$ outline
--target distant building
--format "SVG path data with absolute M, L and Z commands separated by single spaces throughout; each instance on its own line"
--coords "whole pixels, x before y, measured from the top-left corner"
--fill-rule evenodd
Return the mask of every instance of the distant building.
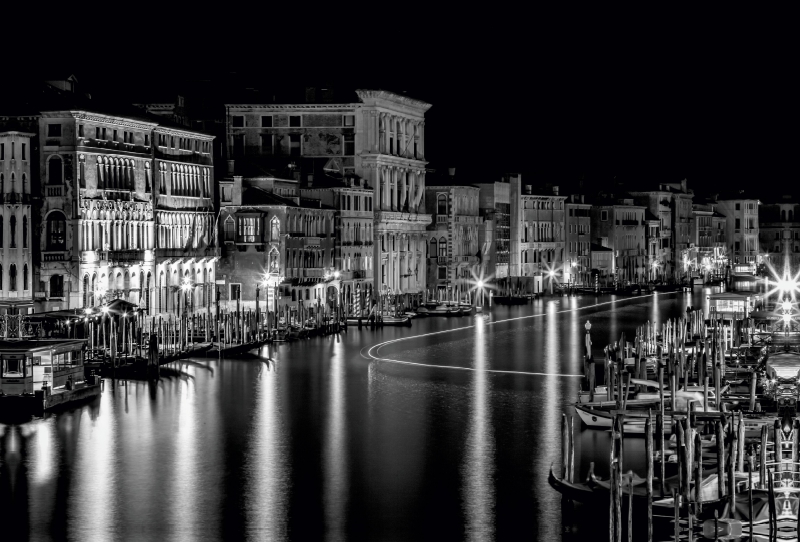
M 480 188 L 470 186 L 435 186 L 426 186 L 426 205 L 425 212 L 436 218 L 428 228 L 428 285 L 429 295 L 440 300 L 463 300 L 474 292 L 474 285 L 480 274 L 480 258 L 479 231 L 483 220 L 479 213 Z
M 726 217 L 718 212 L 716 203 L 712 201 L 694 201 L 693 206 L 693 219 L 690 237 L 690 246 L 695 245 L 690 259 L 702 277 L 724 276 L 728 260 L 726 234 Z
M 299 180 L 302 188 L 313 187 L 316 178 L 328 175 L 361 179 L 373 190 L 374 215 L 373 232 L 374 291 L 381 300 L 387 295 L 403 297 L 407 304 L 422 301 L 426 283 L 425 255 L 427 247 L 426 229 L 431 216 L 424 214 L 425 172 L 424 115 L 430 104 L 386 91 L 357 90 L 359 102 L 334 104 L 243 104 L 226 106 L 226 151 L 229 175 L 254 176 L 259 171 L 268 171 L 278 177 Z
M 783 276 L 786 272 L 791 276 L 795 276 L 800 270 L 800 204 L 793 196 L 785 196 L 776 202 L 761 204 L 759 210 L 759 236 L 761 252 L 765 258 L 779 276 Z
M 218 278 L 225 283 L 219 287 L 222 306 L 232 310 L 239 308 L 255 309 L 258 295 L 260 312 L 280 312 L 291 322 L 298 322 L 303 314 L 312 315 L 326 306 L 329 311 L 338 306 L 338 288 L 331 284 L 334 279 L 334 209 L 324 205 L 319 201 L 296 196 L 282 197 L 237 175 L 220 181 L 222 196 L 219 223 L 223 251 L 218 267 Z M 269 184 L 273 187 L 283 184 L 273 179 Z
M 607 241 L 603 245 L 614 250 L 614 272 L 618 280 L 636 282 L 646 280 L 647 248 L 645 241 L 645 207 L 633 204 L 633 199 L 629 197 L 617 198 L 610 197 L 603 200 L 598 200 L 593 206 L 591 212 L 591 223 L 592 235 L 596 240 L 602 238 Z
M 33 226 L 31 208 L 31 142 L 37 134 L 18 131 L 0 132 L 0 314 L 26 314 L 33 311 L 33 248 L 31 231 Z M 64 297 L 63 276 L 49 284 L 54 297 Z M 63 243 L 66 233 L 66 224 L 62 221 L 58 230 L 51 233 Z
M 660 183 L 658 190 L 629 192 L 635 204 L 645 206 L 651 214 L 659 220 L 659 231 L 661 239 L 660 253 L 656 254 L 657 267 L 663 278 L 678 279 L 689 273 L 689 255 L 690 233 L 692 218 L 692 207 L 693 191 L 687 188 L 687 182 L 684 178 L 680 183 Z
M 589 284 L 591 275 L 591 205 L 584 202 L 584 195 L 571 195 L 565 204 L 566 230 L 565 255 L 565 276 L 564 280 L 573 284 Z
M 717 198 L 716 202 L 718 212 L 726 218 L 726 237 L 727 251 L 732 266 L 748 266 L 754 272 L 759 262 L 759 200 L 746 197 L 743 192 L 736 194 L 729 194 Z
M 509 274 L 510 224 L 510 202 L 509 195 L 510 185 L 507 180 L 493 183 L 479 183 L 471 185 L 480 188 L 479 211 L 483 219 L 479 234 L 483 266 L 487 279 L 491 282 L 507 278 Z
M 598 285 L 606 286 L 613 282 L 615 274 L 615 261 L 614 250 L 601 244 L 591 243 L 590 251 L 591 255 L 591 262 L 592 274 L 597 280 Z
M 560 282 L 564 280 L 565 230 L 565 196 L 558 195 L 558 188 L 554 186 L 548 194 L 545 190 L 535 191 L 528 185 L 522 192 L 521 175 L 510 176 L 511 229 L 510 236 L 510 275 L 521 277 L 541 277 L 533 283 L 548 289 L 551 281 Z
M 373 199 L 373 190 L 364 184 L 364 180 L 353 177 L 347 177 L 341 182 L 322 183 L 320 178 L 315 182 L 313 188 L 302 189 L 300 193 L 305 198 L 319 200 L 324 205 L 335 210 L 334 242 L 335 246 L 333 269 L 339 276 L 345 312 L 349 315 L 356 316 L 365 315 L 370 306 L 365 306 L 366 301 L 373 298 L 373 228 L 374 222 Z

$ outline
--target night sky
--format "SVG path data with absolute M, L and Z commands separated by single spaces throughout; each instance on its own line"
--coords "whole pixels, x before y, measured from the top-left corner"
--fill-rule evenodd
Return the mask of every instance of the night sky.
M 379 87 L 433 103 L 427 115 L 426 150 L 432 168 L 456 167 L 461 182 L 497 180 L 503 172 L 522 172 L 526 181 L 574 186 L 582 179 L 589 188 L 618 180 L 643 189 L 660 181 L 689 180 L 689 186 L 700 192 L 759 186 L 755 194 L 764 198 L 787 192 L 794 179 L 796 138 L 790 131 L 796 123 L 795 60 L 789 55 L 798 48 L 789 34 L 765 24 L 747 25 L 749 13 L 736 23 L 721 18 L 710 25 L 695 19 L 656 26 L 650 18 L 635 26 L 621 19 L 612 26 L 582 22 L 518 12 L 486 17 L 477 12 L 439 15 L 420 12 L 421 23 L 393 30 L 387 25 L 384 41 L 372 39 L 379 34 L 353 20 L 351 32 L 326 34 L 318 21 L 303 27 L 300 35 L 270 27 L 270 32 L 244 32 L 236 25 L 236 39 L 227 38 L 231 25 L 210 31 L 214 36 L 203 54 L 179 54 L 176 48 L 165 53 L 158 40 L 138 57 L 129 58 L 130 67 L 109 70 L 116 51 L 103 48 L 72 58 L 48 59 L 37 66 L 38 73 L 74 73 L 90 91 L 132 101 L 152 101 L 175 90 L 189 94 L 199 83 L 235 92 L 250 87 L 268 95 L 274 87 L 334 86 L 338 93 L 361 87 Z M 514 22 L 525 15 L 527 23 Z

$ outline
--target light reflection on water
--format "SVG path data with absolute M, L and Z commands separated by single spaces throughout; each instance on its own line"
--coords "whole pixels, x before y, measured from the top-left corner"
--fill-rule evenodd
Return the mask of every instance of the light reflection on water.
M 190 361 L 177 366 L 156 384 L 105 380 L 102 397 L 90 404 L 20 426 L 5 426 L 0 457 L 0 519 L 5 527 L 12 519 L 34 538 L 213 540 L 217 539 L 440 540 L 523 538 L 558 541 L 562 531 L 560 498 L 545 482 L 550 464 L 561 462 L 560 419 L 578 390 L 579 379 L 552 375 L 582 373 L 584 322 L 591 319 L 596 360 L 602 347 L 624 331 L 631 340 L 635 327 L 647 319 L 674 317 L 703 302 L 699 291 L 694 294 L 663 295 L 577 311 L 564 310 L 605 302 L 611 298 L 547 298 L 522 307 L 501 307 L 467 318 L 415 320 L 412 329 L 349 330 L 347 334 L 270 347 L 271 365 L 259 359 Z M 381 355 L 416 362 L 547 373 L 543 375 L 493 373 L 394 365 L 363 358 L 360 350 L 396 338 L 475 324 L 476 328 L 396 343 L 381 351 Z M 582 479 L 591 460 L 589 446 L 600 448 L 603 459 L 606 433 L 582 431 L 576 441 L 576 475 Z M 603 539 L 602 533 L 582 532 L 582 539 Z M 488 324 L 534 313 L 541 317 Z M 599 458 L 597 473 L 607 470 Z
M 463 485 L 462 492 L 466 522 L 465 530 L 467 541 L 494 540 L 495 527 L 494 434 L 491 417 L 491 411 L 488 406 L 491 389 L 490 375 L 485 370 L 488 362 L 486 353 L 487 347 L 484 338 L 485 328 L 483 319 L 476 319 L 474 350 L 474 363 L 477 370 L 472 374 L 471 399 L 469 415 L 469 426 L 466 444 L 465 458 L 462 468 Z

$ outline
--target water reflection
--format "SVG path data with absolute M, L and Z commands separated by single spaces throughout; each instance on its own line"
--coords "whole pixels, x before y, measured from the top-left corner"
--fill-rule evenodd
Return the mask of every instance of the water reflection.
M 288 505 L 290 482 L 289 476 L 291 452 L 288 445 L 283 420 L 283 414 L 279 399 L 279 373 L 275 371 L 262 372 L 254 384 L 254 403 L 252 407 L 255 414 L 249 429 L 250 434 L 244 466 L 246 484 L 244 506 L 245 529 L 248 539 L 269 540 L 282 540 L 288 536 Z
M 469 415 L 469 423 L 464 462 L 462 467 L 463 487 L 462 491 L 463 495 L 466 539 L 471 541 L 478 540 L 493 540 L 495 532 L 495 457 L 494 432 L 488 403 L 491 390 L 490 374 L 485 371 L 487 367 L 487 345 L 484 339 L 484 323 L 482 319 L 476 322 L 475 333 L 474 364 L 476 370 L 472 373 L 471 400 Z
M 328 394 L 327 425 L 325 430 L 324 463 L 324 509 L 326 538 L 333 541 L 346 540 L 345 510 L 347 506 L 349 490 L 347 440 L 346 398 L 345 377 L 345 354 L 342 342 L 334 339 L 332 355 L 330 361 Z

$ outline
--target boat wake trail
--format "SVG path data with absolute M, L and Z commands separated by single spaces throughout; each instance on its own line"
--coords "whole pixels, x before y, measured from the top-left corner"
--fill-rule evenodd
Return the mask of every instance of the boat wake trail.
M 477 369 L 473 367 L 431 364 L 392 359 L 379 357 L 379 350 L 388 345 L 423 337 L 446 334 L 475 328 L 476 324 L 451 329 L 409 336 L 383 342 L 361 350 L 361 354 L 364 358 L 382 362 L 421 367 L 465 371 L 480 371 L 488 373 L 529 375 L 534 376 L 549 376 L 571 378 L 581 378 L 583 374 L 570 374 L 489 369 Z M 507 322 L 544 317 L 553 314 L 560 314 L 596 308 L 649 297 L 653 294 L 647 294 L 628 298 L 597 303 L 590 305 L 531 315 L 504 319 L 485 323 L 484 326 L 489 326 Z M 670 295 L 673 293 L 664 293 L 659 295 Z

